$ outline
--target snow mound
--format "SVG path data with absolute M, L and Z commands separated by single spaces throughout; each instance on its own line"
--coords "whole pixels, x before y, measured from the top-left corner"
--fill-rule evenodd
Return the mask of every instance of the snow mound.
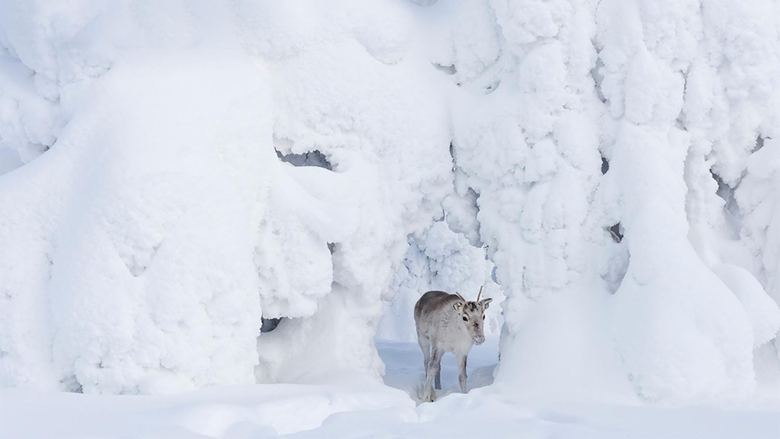
M 780 329 L 780 308 L 767 294 L 756 278 L 743 268 L 728 264 L 724 264 L 713 268 L 719 277 L 729 288 L 740 301 L 750 320 L 753 335 L 754 347 L 758 347 L 774 339 Z
M 141 58 L 127 58 L 94 84 L 93 92 L 61 134 L 55 148 L 23 168 L 2 177 L 3 238 L 4 322 L 1 342 L 5 353 L 2 381 L 7 384 L 64 384 L 67 388 L 93 392 L 155 392 L 173 388 L 193 388 L 217 382 L 251 382 L 256 330 L 259 320 L 258 279 L 252 261 L 255 246 L 244 238 L 253 234 L 254 202 L 267 188 L 261 162 L 268 151 L 257 147 L 258 138 L 270 144 L 270 124 L 259 123 L 267 114 L 269 102 L 262 69 L 250 61 L 212 55 L 216 61 L 211 68 L 201 66 L 197 58 L 147 53 Z M 225 124 L 210 123 L 215 114 L 232 122 Z M 19 271 L 13 261 L 25 255 Z
M 211 385 L 300 378 L 296 371 L 312 372 L 311 363 L 299 361 L 298 352 L 310 352 L 323 374 L 346 370 L 377 375 L 381 368 L 372 340 L 381 311 L 380 298 L 403 251 L 406 235 L 426 227 L 437 213 L 450 179 L 446 107 L 433 70 L 408 45 L 408 8 L 389 0 L 368 9 L 359 2 L 342 2 L 335 9 L 310 1 L 308 13 L 271 2 L 172 2 L 161 6 L 128 0 L 111 5 L 90 1 L 71 6 L 8 1 L 0 3 L 0 151 L 5 151 L 0 179 L 0 292 L 0 385 L 58 388 L 91 393 L 154 393 L 178 391 Z M 284 319 L 278 330 L 258 338 L 262 317 Z M 320 167 L 301 167 L 290 155 L 320 154 Z M 303 31 L 275 33 L 279 26 Z M 397 26 L 376 26 L 387 18 Z

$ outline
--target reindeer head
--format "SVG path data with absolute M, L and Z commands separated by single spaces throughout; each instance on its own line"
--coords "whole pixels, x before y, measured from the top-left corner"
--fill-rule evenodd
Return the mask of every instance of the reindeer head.
M 468 301 L 458 293 L 456 293 L 461 300 L 454 303 L 453 307 L 467 329 L 474 343 L 478 345 L 485 341 L 484 332 L 485 311 L 489 306 L 492 299 L 488 298 L 480 300 L 483 288 L 481 286 L 479 292 L 475 301 Z

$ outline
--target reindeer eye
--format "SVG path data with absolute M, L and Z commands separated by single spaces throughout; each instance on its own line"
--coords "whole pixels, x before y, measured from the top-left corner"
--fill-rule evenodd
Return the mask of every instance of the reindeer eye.
M 482 317 L 483 321 L 485 319 L 485 315 L 483 313 Z
M 468 317 L 464 316 L 463 317 L 463 321 L 468 321 Z

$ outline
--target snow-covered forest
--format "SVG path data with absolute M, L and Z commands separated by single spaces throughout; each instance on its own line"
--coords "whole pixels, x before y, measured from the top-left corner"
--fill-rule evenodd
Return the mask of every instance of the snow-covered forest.
M 779 0 L 0 0 L 0 437 L 262 437 L 291 433 L 313 437 L 485 437 L 780 437 L 780 16 Z M 445 389 L 434 403 L 419 403 L 424 373 L 411 309 L 424 292 L 436 288 L 474 298 L 481 286 L 493 301 L 484 323 L 488 342 L 472 350 L 469 394 L 459 394 L 450 357 L 445 357 Z

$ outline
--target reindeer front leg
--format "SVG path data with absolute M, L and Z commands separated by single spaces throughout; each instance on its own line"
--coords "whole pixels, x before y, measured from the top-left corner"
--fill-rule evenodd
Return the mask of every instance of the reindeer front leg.
M 430 360 L 431 352 L 431 344 L 430 340 L 426 337 L 418 334 L 418 342 L 424 357 L 424 371 L 427 375 L 427 372 Z
M 423 401 L 433 402 L 435 399 L 434 382 L 435 376 L 439 373 L 442 354 L 440 350 L 434 347 L 432 350 L 432 355 L 428 362 L 428 367 L 426 371 L 426 380 L 423 391 Z
M 443 357 L 443 353 L 439 358 L 439 360 L 436 366 L 436 370 L 437 370 L 435 378 L 435 389 L 439 390 L 442 388 L 441 385 L 441 358 Z
M 467 374 L 466 370 L 467 366 L 467 354 L 465 354 L 460 357 L 459 366 L 459 382 L 460 388 L 463 393 L 467 393 Z

